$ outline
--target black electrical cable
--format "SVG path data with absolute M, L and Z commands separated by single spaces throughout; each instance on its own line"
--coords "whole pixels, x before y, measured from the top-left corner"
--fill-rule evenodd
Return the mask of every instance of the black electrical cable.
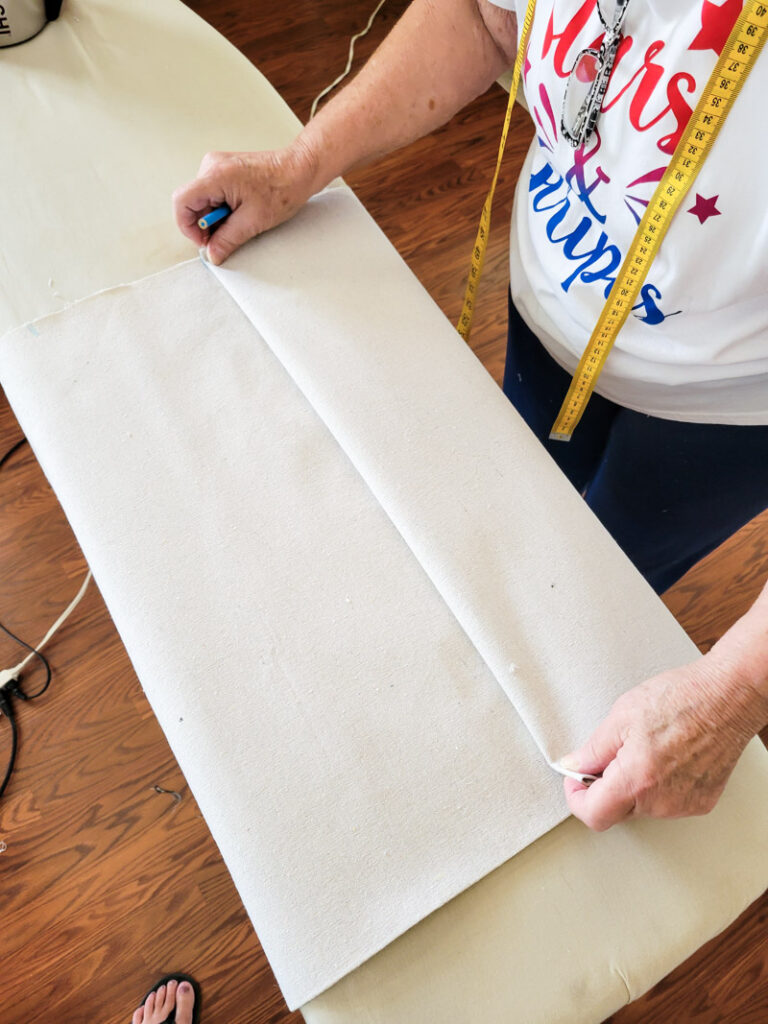
M 4 625 L 0 621 L 0 629 L 8 636 L 18 644 L 26 649 L 39 659 L 46 669 L 46 678 L 41 688 L 35 694 L 26 694 L 19 686 L 20 678 L 16 680 L 12 680 L 5 685 L 8 687 L 15 682 L 15 686 L 11 691 L 22 700 L 33 700 L 40 696 L 47 690 L 51 680 L 52 674 L 51 666 L 47 659 L 42 653 L 20 638 Z M 5 687 L 0 688 L 1 693 Z
M 9 696 L 6 692 L 6 686 L 0 689 L 0 711 L 4 716 L 8 718 L 11 730 L 11 750 L 7 766 L 3 780 L 0 786 L 0 798 L 2 798 L 11 776 L 14 768 L 17 750 L 18 738 L 18 732 L 13 709 Z
M 15 634 L 0 622 L 0 629 L 15 642 L 35 655 L 45 667 L 46 677 L 41 687 L 34 694 L 28 694 L 22 689 L 20 676 L 10 680 L 0 688 L 0 712 L 8 719 L 11 730 L 11 749 L 8 764 L 0 788 L 0 799 L 5 792 L 14 768 L 18 745 L 18 731 L 13 704 L 13 698 L 24 701 L 33 700 L 42 695 L 50 685 L 52 674 L 50 665 L 45 656 Z M 27 442 L 26 438 L 20 438 L 0 459 L 0 470 L 11 457 Z
M 0 470 L 10 458 L 22 447 L 28 443 L 26 437 L 23 437 L 18 441 L 9 449 L 6 452 L 0 459 Z
M 14 768 L 18 745 L 18 731 L 12 697 L 25 702 L 33 700 L 43 695 L 49 687 L 52 676 L 52 669 L 46 657 L 40 652 L 17 636 L 0 622 L 0 629 L 12 639 L 37 657 L 44 666 L 46 671 L 46 677 L 42 685 L 35 693 L 29 694 L 21 687 L 21 674 L 7 681 L 0 689 L 0 713 L 8 719 L 11 730 L 11 749 L 7 766 L 3 780 L 0 784 L 0 799 L 3 796 Z

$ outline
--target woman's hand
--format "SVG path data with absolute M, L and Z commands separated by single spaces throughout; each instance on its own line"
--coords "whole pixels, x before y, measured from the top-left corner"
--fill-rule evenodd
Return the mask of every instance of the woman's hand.
M 179 228 L 197 247 L 207 246 L 208 256 L 212 263 L 219 265 L 244 242 L 292 217 L 314 192 L 315 167 L 308 149 L 296 145 L 282 150 L 250 153 L 208 153 L 203 159 L 196 179 L 173 193 L 174 215 Z M 212 232 L 200 229 L 197 222 L 199 218 L 225 202 L 233 212 Z
M 173 193 L 174 210 L 179 229 L 198 246 L 207 245 L 209 258 L 217 265 L 248 239 L 290 218 L 309 197 L 342 175 L 435 130 L 485 89 L 514 62 L 517 45 L 516 15 L 485 0 L 414 0 L 363 69 L 312 119 L 287 149 L 262 153 L 210 153 L 203 160 L 196 180 Z M 198 228 L 197 219 L 226 202 L 234 212 L 210 234 Z
M 736 678 L 733 665 L 719 660 L 714 650 L 691 664 L 658 675 L 631 690 L 618 699 L 609 714 L 582 748 L 560 760 L 564 767 L 603 776 L 588 787 L 569 779 L 564 780 L 565 795 L 572 813 L 598 832 L 630 817 L 678 817 L 705 814 L 715 806 L 738 759 L 748 741 L 768 720 L 768 698 L 746 679 Z

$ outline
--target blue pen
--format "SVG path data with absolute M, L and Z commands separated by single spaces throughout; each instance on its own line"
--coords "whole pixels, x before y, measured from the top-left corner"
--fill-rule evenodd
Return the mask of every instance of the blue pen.
M 210 228 L 230 215 L 232 211 L 228 205 L 224 204 L 198 220 L 198 226 L 204 230 Z

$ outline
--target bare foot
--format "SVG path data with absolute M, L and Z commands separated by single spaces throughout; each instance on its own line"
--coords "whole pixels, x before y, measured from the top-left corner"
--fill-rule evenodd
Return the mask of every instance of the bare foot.
M 194 991 L 190 983 L 171 980 L 156 991 L 149 994 L 143 1004 L 133 1013 L 132 1024 L 164 1024 L 174 1007 L 176 1011 L 175 1018 L 176 1024 L 191 1024 L 193 1015 Z

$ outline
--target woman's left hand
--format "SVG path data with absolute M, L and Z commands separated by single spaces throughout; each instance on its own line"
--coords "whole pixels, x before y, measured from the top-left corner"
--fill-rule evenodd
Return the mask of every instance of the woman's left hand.
M 720 662 L 713 651 L 692 663 L 663 673 L 633 688 L 617 700 L 611 711 L 582 748 L 560 760 L 563 766 L 578 771 L 602 776 L 588 787 L 570 779 L 564 780 L 565 794 L 572 813 L 593 829 L 602 831 L 630 817 L 678 817 L 706 814 L 715 806 L 739 757 L 750 738 L 765 725 L 766 697 L 746 681 L 735 680 L 732 666 Z

